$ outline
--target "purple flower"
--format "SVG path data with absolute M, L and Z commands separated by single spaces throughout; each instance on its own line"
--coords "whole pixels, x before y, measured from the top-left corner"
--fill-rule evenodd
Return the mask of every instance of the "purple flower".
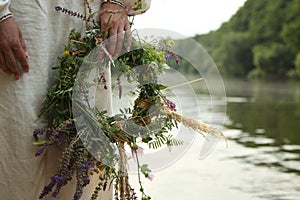
M 168 56 L 168 53 L 170 58 L 170 56 L 174 57 L 175 61 L 179 66 L 180 64 L 180 59 L 175 52 L 173 52 L 170 48 L 164 47 L 160 48 L 167 53 Z
M 37 150 L 35 154 L 36 157 L 40 156 L 44 151 L 44 148 L 41 148 Z
M 55 10 L 58 12 L 61 12 L 67 14 L 67 15 L 75 17 L 80 18 L 83 20 L 86 20 L 83 14 L 81 14 L 77 12 L 75 12 L 71 10 L 64 8 L 60 6 L 55 6 Z
M 171 101 L 166 98 L 163 99 L 163 100 L 165 104 L 165 106 L 169 109 L 173 111 L 176 111 L 176 104 L 175 103 Z
M 84 163 L 83 163 L 81 168 L 83 169 L 81 170 L 85 170 L 88 169 L 92 167 L 91 163 L 88 161 Z
M 132 152 L 132 154 L 133 156 L 138 155 L 144 155 L 144 149 L 141 147 L 137 146 L 137 149 L 133 149 Z
M 146 177 L 147 178 L 151 181 L 154 179 L 155 175 L 152 173 L 148 173 Z
M 55 6 L 55 10 L 57 11 L 61 11 L 62 9 L 63 8 L 59 6 Z
M 84 183 L 84 185 L 88 185 L 90 183 L 90 179 L 86 179 Z
M 103 86 L 105 90 L 108 88 L 106 83 L 107 83 L 104 70 L 102 69 L 101 68 L 99 74 L 100 72 L 100 77 L 99 78 L 102 83 L 104 86 Z
M 73 47 L 72 50 L 74 52 L 76 52 L 78 49 L 75 47 Z
M 131 196 L 131 197 L 133 200 L 137 200 L 138 198 L 135 191 L 134 192 L 134 188 L 130 188 Z
M 43 130 L 39 129 L 35 129 L 33 133 L 34 138 L 37 140 L 38 140 L 38 136 L 41 135 L 43 135 Z
M 119 90 L 119 99 L 121 99 L 123 90 L 122 91 L 122 87 L 121 82 L 119 76 L 117 79 L 117 86 Z
M 90 162 L 86 162 L 82 164 L 83 169 L 84 168 L 88 168 L 90 164 L 88 163 Z
M 41 199 L 52 191 L 52 189 L 55 183 L 51 183 L 50 185 L 45 186 L 41 194 L 40 193 L 39 199 Z
M 37 150 L 35 154 L 36 157 L 40 156 L 49 146 L 47 143 L 46 144 Z
M 95 38 L 101 41 L 104 41 L 105 38 L 104 37 L 102 34 L 96 34 Z
M 64 180 L 64 177 L 56 175 L 52 177 L 51 180 L 56 183 L 57 183 Z
M 165 60 L 168 61 L 170 58 L 170 54 L 166 54 L 165 56 Z

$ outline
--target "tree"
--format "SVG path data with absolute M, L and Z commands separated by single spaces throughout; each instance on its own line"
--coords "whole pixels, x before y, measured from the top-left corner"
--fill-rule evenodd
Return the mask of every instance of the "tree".
M 230 32 L 232 33 L 227 33 L 227 35 L 223 37 L 223 40 L 219 48 L 211 55 L 217 64 L 222 70 L 221 71 L 226 75 L 241 76 L 246 76 L 249 71 L 253 69 L 252 61 L 251 42 L 249 38 L 248 34 L 244 33 Z
M 290 70 L 288 75 L 293 78 L 297 78 L 300 79 L 300 53 L 298 53 L 295 60 L 294 65 L 295 65 L 295 69 Z
M 297 72 L 290 69 L 296 69 L 294 61 L 295 57 L 300 51 L 300 0 L 247 0 L 244 5 L 238 11 L 228 22 L 223 23 L 221 27 L 217 30 L 204 35 L 196 35 L 194 38 L 206 48 L 216 63 L 223 74 L 240 77 L 253 76 L 277 76 L 282 77 L 287 75 L 290 70 L 289 77 L 297 77 L 292 75 Z M 250 70 L 251 74 L 249 75 Z
M 293 68 L 293 55 L 290 51 L 285 45 L 278 43 L 269 43 L 271 44 L 266 44 L 256 45 L 253 49 L 253 62 L 257 70 L 253 72 L 256 72 L 258 70 L 264 74 L 268 77 L 284 77 L 287 75 L 287 71 Z
M 294 53 L 300 52 L 300 20 L 298 19 L 289 23 L 284 26 L 282 31 L 281 34 L 282 37 L 289 49 L 291 49 L 291 51 L 296 52 Z

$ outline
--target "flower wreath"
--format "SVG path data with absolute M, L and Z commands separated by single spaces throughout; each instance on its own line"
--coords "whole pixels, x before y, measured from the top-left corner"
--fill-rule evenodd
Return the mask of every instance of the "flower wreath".
M 63 54 L 58 57 L 58 65 L 54 68 L 58 73 L 56 80 L 46 98 L 39 114 L 39 118 L 47 116 L 49 120 L 49 127 L 35 129 L 33 133 L 35 140 L 34 145 L 40 146 L 34 155 L 38 156 L 47 150 L 50 145 L 56 145 L 63 150 L 56 172 L 40 194 L 40 199 L 50 194 L 55 197 L 59 194 L 61 187 L 67 185 L 76 175 L 76 190 L 72 199 L 76 200 L 80 199 L 83 193 L 83 188 L 89 184 L 91 176 L 97 174 L 98 178 L 98 183 L 90 199 L 96 199 L 101 191 L 114 187 L 114 198 L 122 200 L 138 199 L 136 192 L 130 185 L 128 173 L 126 168 L 127 158 L 125 147 L 130 148 L 137 165 L 141 196 L 143 200 L 148 200 L 152 198 L 145 193 L 141 179 L 141 174 L 152 180 L 153 175 L 147 165 L 139 165 L 139 154 L 142 150 L 137 143 L 146 143 L 151 148 L 158 148 L 164 145 L 171 146 L 181 145 L 183 141 L 175 139 L 169 132 L 180 123 L 202 134 L 207 133 L 218 136 L 223 136 L 222 132 L 208 125 L 177 113 L 175 104 L 162 93 L 167 87 L 158 83 L 159 74 L 163 73 L 168 67 L 167 63 L 170 56 L 173 56 L 177 64 L 179 64 L 179 57 L 171 50 L 172 42 L 162 40 L 155 45 L 139 40 L 133 40 L 134 50 L 130 51 L 115 59 L 111 57 L 105 48 L 105 40 L 107 36 L 105 31 L 101 32 L 99 26 L 93 19 L 93 14 L 86 0 L 86 8 L 89 12 L 88 17 L 57 6 L 55 10 L 86 20 L 87 28 L 83 36 L 74 29 L 69 33 L 69 41 L 65 46 Z M 110 117 L 106 111 L 100 111 L 89 105 L 88 95 L 89 85 L 86 81 L 79 81 L 88 76 L 92 69 L 85 70 L 89 73 L 82 73 L 85 77 L 78 78 L 78 74 L 83 65 L 94 66 L 95 62 L 85 60 L 96 48 L 100 49 L 96 61 L 100 66 L 97 73 L 96 83 L 107 89 L 104 71 L 109 66 L 113 66 L 112 70 L 118 73 L 116 85 L 119 89 L 119 96 L 122 97 L 122 86 L 120 80 L 122 76 L 126 77 L 128 82 L 137 84 L 136 92 L 137 97 L 132 108 L 123 108 L 119 114 Z M 82 98 L 78 100 L 73 99 L 75 89 Z M 76 125 L 77 120 L 82 120 L 85 124 L 82 128 Z M 74 107 L 81 112 L 74 117 Z

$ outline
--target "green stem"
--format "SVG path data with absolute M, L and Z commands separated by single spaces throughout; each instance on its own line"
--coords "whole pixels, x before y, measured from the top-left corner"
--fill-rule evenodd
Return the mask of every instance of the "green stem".
M 141 167 L 140 166 L 139 159 L 137 153 L 135 153 L 136 161 L 137 161 L 138 171 L 138 179 L 140 187 L 140 191 L 142 192 L 142 198 L 143 200 L 146 196 L 146 199 L 151 199 L 145 194 L 144 189 L 142 185 L 140 171 Z

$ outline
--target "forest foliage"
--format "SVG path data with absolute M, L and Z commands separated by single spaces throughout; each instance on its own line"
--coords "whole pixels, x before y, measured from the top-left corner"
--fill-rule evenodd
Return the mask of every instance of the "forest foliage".
M 219 29 L 202 35 L 196 35 L 192 38 L 202 45 L 213 59 L 224 76 L 248 78 L 300 78 L 300 0 L 247 0 L 243 6 L 234 14 L 228 22 L 223 23 Z M 191 71 L 188 66 L 179 66 L 182 68 Z M 188 62 L 183 62 L 182 65 L 188 65 Z

